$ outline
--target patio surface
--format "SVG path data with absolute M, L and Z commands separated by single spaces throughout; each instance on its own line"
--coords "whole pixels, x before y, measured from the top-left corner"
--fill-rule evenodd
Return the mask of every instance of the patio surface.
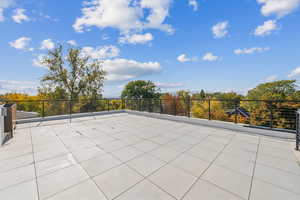
M 7 200 L 90 200 L 194 200 L 264 200 L 268 199 L 277 200 L 300 200 L 300 168 L 293 153 L 294 142 L 259 136 L 255 136 L 226 130 L 126 114 L 113 114 L 104 116 L 90 117 L 74 119 L 71 124 L 66 120 L 62 120 L 19 125 L 14 139 L 0 149 L 0 199 Z

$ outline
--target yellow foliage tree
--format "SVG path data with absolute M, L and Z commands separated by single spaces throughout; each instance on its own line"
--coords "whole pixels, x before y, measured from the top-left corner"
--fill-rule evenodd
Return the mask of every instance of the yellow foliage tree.
M 210 113 L 211 119 L 218 120 L 228 120 L 228 116 L 225 111 L 220 101 L 212 100 L 210 102 L 210 106 L 208 100 L 203 100 L 205 101 L 197 101 L 193 102 L 192 109 L 192 116 L 198 118 L 209 118 L 209 110 L 210 108 Z

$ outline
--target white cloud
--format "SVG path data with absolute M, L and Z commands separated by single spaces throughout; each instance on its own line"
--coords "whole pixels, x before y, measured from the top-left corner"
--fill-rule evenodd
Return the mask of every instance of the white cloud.
M 184 63 L 184 62 L 197 61 L 197 57 L 192 57 L 194 58 L 189 57 L 185 54 L 182 54 L 178 56 L 177 59 L 178 61 Z
M 42 62 L 42 61 L 46 55 L 44 54 L 38 54 L 32 61 L 32 65 L 37 67 L 41 67 L 45 68 L 46 67 Z
M 7 80 L 0 80 L 0 94 L 2 94 L 14 92 L 30 94 L 35 94 L 37 89 L 37 85 L 35 82 L 25 81 Z
M 14 4 L 14 0 L 0 0 L 0 22 L 3 22 L 5 20 L 4 13 L 5 9 L 6 9 L 10 7 Z
M 161 67 L 160 63 L 156 62 L 140 62 L 133 60 L 124 59 L 118 58 L 120 59 L 105 60 L 103 64 L 103 70 L 107 72 L 107 76 L 106 77 L 108 81 L 125 81 L 143 76 L 159 73 L 161 71 Z
M 217 56 L 213 55 L 213 53 L 209 52 L 205 54 L 202 59 L 205 61 L 209 61 L 210 62 L 218 60 L 220 58 Z
M 91 27 L 95 26 L 99 28 L 105 28 L 109 27 L 119 29 L 122 34 L 136 33 L 149 28 L 154 29 L 158 29 L 170 33 L 175 32 L 171 25 L 164 23 L 166 18 L 169 16 L 169 8 L 173 0 L 140 0 L 139 2 L 135 0 L 91 0 L 93 1 L 84 4 L 84 8 L 82 8 L 82 16 L 76 19 L 73 28 L 78 32 L 83 32 L 87 29 Z
M 22 24 L 21 23 L 26 21 L 30 21 L 29 17 L 25 14 L 26 10 L 25 9 L 21 9 L 19 8 L 20 9 L 15 9 L 14 12 L 14 16 L 13 14 L 12 18 L 16 23 Z
M 197 11 L 198 9 L 198 4 L 197 0 L 189 0 L 189 5 L 192 6 L 194 11 Z
M 265 78 L 265 82 L 272 82 L 277 80 L 278 78 L 278 76 L 276 75 L 272 75 L 270 76 L 269 76 Z
M 16 40 L 12 42 L 9 42 L 10 46 L 17 49 L 22 50 L 27 50 L 31 51 L 34 49 L 32 48 L 28 48 L 28 46 L 31 40 L 31 38 L 27 37 L 22 37 L 20 38 L 19 38 Z
M 296 10 L 299 6 L 300 4 L 300 0 L 257 0 L 258 3 L 263 5 L 261 9 L 261 13 L 265 16 L 275 15 L 280 18 L 291 13 Z
M 139 44 L 145 44 L 153 40 L 153 35 L 151 33 L 148 33 L 144 34 L 138 34 L 126 35 L 120 38 L 119 37 L 119 42 L 122 43 Z
M 46 49 L 50 50 L 55 48 L 55 43 L 50 39 L 46 39 L 41 42 L 41 46 L 40 49 Z
M 190 57 L 189 59 L 186 54 L 181 54 L 181 55 L 177 57 L 177 59 L 178 61 L 183 63 L 186 62 L 190 61 Z
M 267 20 L 269 21 L 265 21 L 264 24 L 257 27 L 254 33 L 254 35 L 259 36 L 264 36 L 269 35 L 274 31 L 278 29 L 277 22 L 276 20 Z
M 185 85 L 182 83 L 169 83 L 155 82 L 155 85 L 160 88 L 164 89 L 168 89 L 179 88 L 183 87 Z
M 77 42 L 74 40 L 71 40 L 67 41 L 67 45 L 68 44 L 72 46 L 77 46 Z
M 291 72 L 288 76 L 289 78 L 293 78 L 300 75 L 300 66 L 298 67 Z
M 218 39 L 221 38 L 225 37 L 228 33 L 228 29 L 227 31 L 229 25 L 228 21 L 223 21 L 225 22 L 220 22 L 215 25 L 212 27 L 212 31 L 214 35 L 214 37 Z
M 234 53 L 238 55 L 242 54 L 246 54 L 261 53 L 267 51 L 268 51 L 272 48 L 268 47 L 251 47 L 253 48 L 238 49 L 234 50 Z
M 93 59 L 102 59 L 111 58 L 119 56 L 120 52 L 120 50 L 116 47 L 112 45 L 108 46 L 103 46 L 94 48 L 92 47 L 83 47 L 82 50 L 83 54 L 89 56 Z
M 169 8 L 173 0 L 141 0 L 141 8 L 150 10 L 150 14 L 148 15 L 146 19 L 146 23 L 144 23 L 144 28 L 148 28 L 157 29 L 170 33 L 172 33 L 175 31 L 174 30 L 171 25 L 167 24 L 164 24 L 165 19 L 169 16 Z

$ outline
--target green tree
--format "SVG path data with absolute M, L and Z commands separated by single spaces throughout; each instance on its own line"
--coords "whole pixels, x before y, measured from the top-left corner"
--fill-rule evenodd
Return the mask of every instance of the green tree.
M 264 126 L 271 126 L 278 128 L 295 129 L 294 116 L 295 111 L 299 108 L 299 102 L 293 102 L 293 100 L 299 100 L 299 91 L 297 91 L 297 86 L 295 80 L 280 80 L 261 84 L 256 87 L 248 92 L 247 99 L 260 100 L 267 100 L 265 101 L 250 101 L 242 102 L 242 106 L 250 112 L 251 116 L 250 123 L 255 125 Z M 280 100 L 291 100 L 287 102 L 280 102 Z M 270 115 L 273 119 L 271 124 Z
M 122 92 L 121 97 L 121 98 L 134 99 L 153 98 L 159 98 L 160 94 L 160 92 L 159 94 L 160 89 L 156 87 L 154 83 L 150 81 L 136 80 L 137 81 L 132 81 L 127 84 Z
M 269 100 L 279 100 L 294 99 L 297 95 L 298 97 L 296 90 L 297 85 L 296 84 L 296 80 L 279 80 L 281 81 L 277 81 L 265 83 L 259 85 L 253 89 L 249 91 L 248 92 L 247 97 L 248 99 Z
M 81 49 L 77 49 L 73 48 L 69 49 L 66 53 L 63 51 L 63 47 L 60 44 L 58 47 L 48 52 L 48 55 L 43 58 L 42 63 L 44 65 L 48 68 L 48 72 L 43 76 L 41 81 L 43 86 L 49 90 L 54 92 L 59 88 L 67 93 L 70 99 L 77 99 L 80 95 L 85 96 L 91 98 L 96 98 L 102 93 L 102 89 L 104 80 L 105 73 L 102 69 L 102 62 L 100 61 L 91 59 L 89 56 L 83 55 Z

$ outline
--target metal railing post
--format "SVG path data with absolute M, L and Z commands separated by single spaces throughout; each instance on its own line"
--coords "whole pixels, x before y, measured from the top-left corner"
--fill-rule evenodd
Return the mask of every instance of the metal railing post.
M 42 100 L 42 118 L 46 117 L 45 116 L 45 102 L 46 101 Z
M 190 119 L 191 115 L 191 98 L 189 95 L 188 100 L 188 116 Z
M 299 151 L 300 139 L 300 123 L 299 125 L 300 121 L 299 110 L 298 111 L 296 114 L 296 148 L 294 148 L 298 151 Z
M 176 105 L 176 97 L 174 97 L 173 102 L 174 108 L 173 106 L 174 112 L 175 117 L 177 114 L 177 112 L 176 108 L 177 110 Z
M 71 124 L 72 116 L 72 100 L 73 99 L 69 100 L 69 121 Z
M 142 103 L 142 99 L 140 97 L 138 100 L 138 105 L 139 103 L 138 107 L 139 106 L 138 110 L 141 112 L 142 110 L 142 105 L 141 107 Z
M 124 101 L 124 99 L 121 99 L 121 109 L 124 110 L 125 110 Z
M 273 115 L 272 102 L 270 102 L 270 128 L 273 129 Z
M 146 99 L 148 100 L 147 102 L 148 106 L 147 104 L 148 110 L 149 113 L 150 111 L 150 99 Z
M 238 101 L 236 101 L 235 106 L 235 124 L 239 123 L 238 122 Z
M 163 100 L 159 99 L 160 113 L 161 115 L 163 112 L 162 101 Z
M 110 105 L 110 100 L 108 98 L 107 100 L 107 111 L 110 111 L 110 106 L 109 103 Z
M 208 108 L 209 106 L 208 111 L 209 111 L 208 115 L 208 119 L 211 120 L 211 99 L 207 100 L 209 101 L 208 104 Z

